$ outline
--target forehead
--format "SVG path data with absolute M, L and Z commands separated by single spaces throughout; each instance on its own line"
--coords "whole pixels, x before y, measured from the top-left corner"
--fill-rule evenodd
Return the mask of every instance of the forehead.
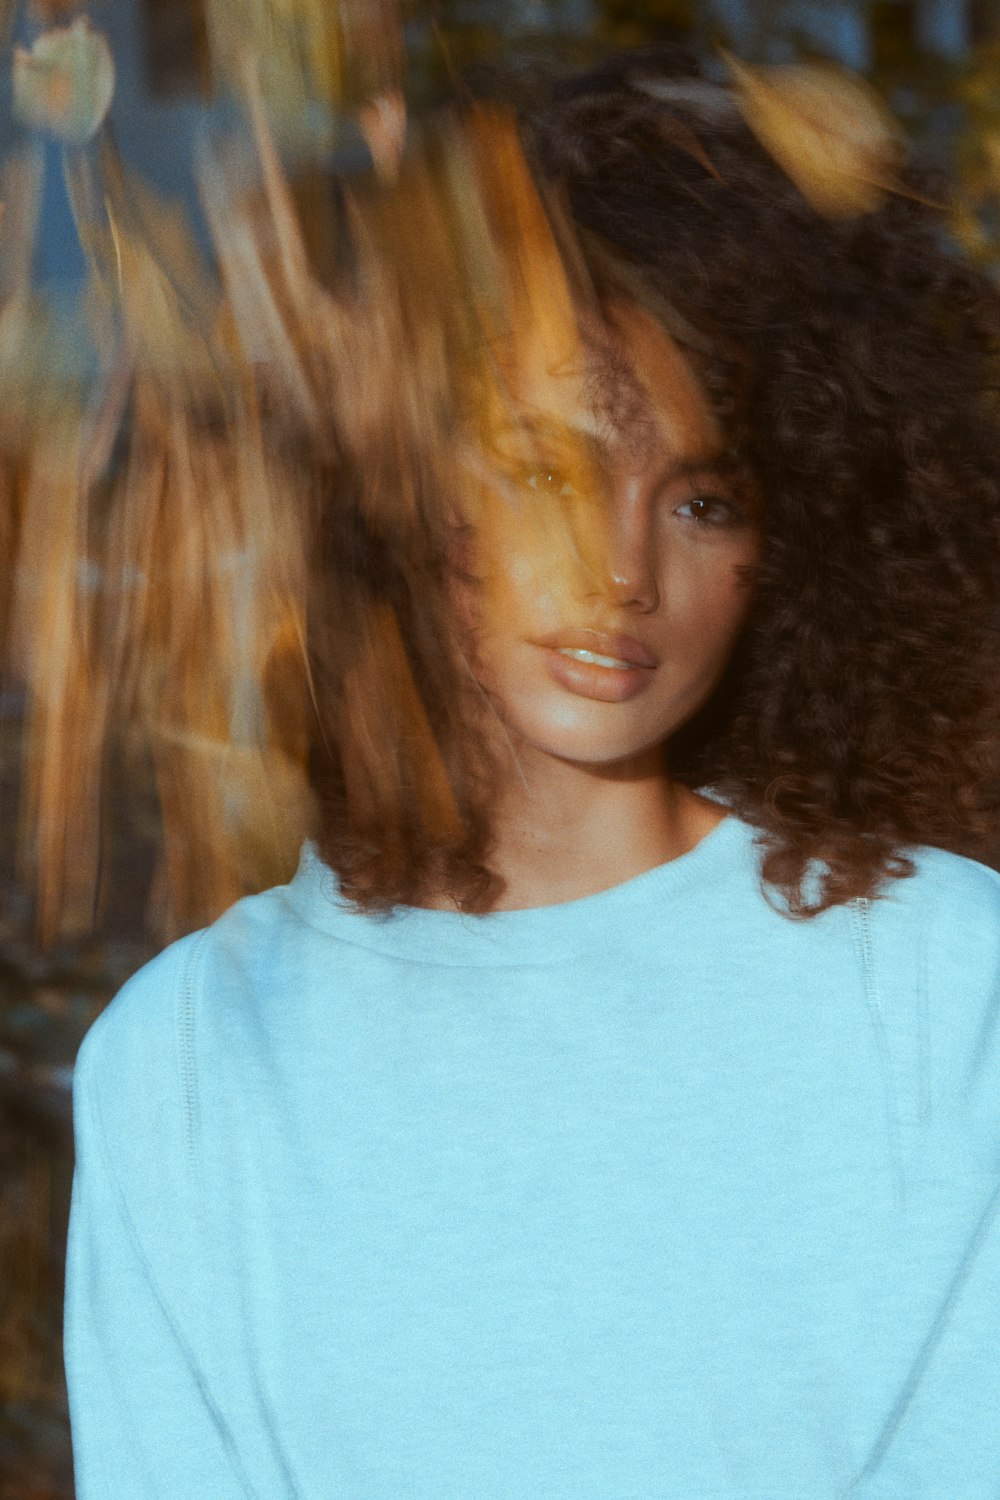
M 574 430 L 619 458 L 643 463 L 662 450 L 677 458 L 717 452 L 723 437 L 694 369 L 675 339 L 647 312 L 631 304 L 611 304 L 604 319 L 592 315 L 581 320 L 581 335 L 574 353 L 553 362 L 545 348 L 531 349 L 520 360 L 514 385 L 517 413 L 522 419 Z

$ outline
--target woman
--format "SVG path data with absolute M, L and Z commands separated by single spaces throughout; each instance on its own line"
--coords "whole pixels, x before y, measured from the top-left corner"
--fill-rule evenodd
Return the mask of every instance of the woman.
M 66 1359 L 79 1497 L 526 1497 L 816 1500 L 832 1496 L 987 1499 L 999 1486 L 1000 1094 L 1000 877 L 979 861 L 995 832 L 998 421 L 993 401 L 1000 302 L 941 241 L 925 184 L 910 171 L 876 208 L 838 221 L 822 217 L 749 132 L 731 90 L 698 79 L 688 59 L 641 57 L 558 86 L 525 117 L 525 143 L 557 223 L 576 231 L 579 342 L 557 359 L 542 333 L 488 361 L 454 446 L 467 481 L 426 527 L 377 528 L 347 501 L 318 570 L 309 634 L 319 711 L 311 773 L 323 819 L 290 884 L 247 899 L 140 970 L 87 1034 L 74 1081 L 77 1153 L 67 1266 Z

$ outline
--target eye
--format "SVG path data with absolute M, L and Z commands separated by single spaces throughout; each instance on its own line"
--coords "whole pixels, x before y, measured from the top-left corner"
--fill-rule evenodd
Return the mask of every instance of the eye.
M 545 467 L 524 472 L 522 477 L 525 484 L 537 492 L 563 497 L 574 497 L 579 493 L 572 484 L 558 469 Z
M 743 525 L 746 518 L 743 510 L 730 499 L 709 493 L 695 495 L 675 509 L 674 513 L 680 515 L 687 511 L 692 513 L 683 517 L 704 526 L 722 527 Z

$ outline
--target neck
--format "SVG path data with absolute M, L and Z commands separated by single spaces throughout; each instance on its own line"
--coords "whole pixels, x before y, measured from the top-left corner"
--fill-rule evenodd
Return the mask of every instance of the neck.
M 491 862 L 507 884 L 494 910 L 513 910 L 557 904 L 591 895 L 619 884 L 686 853 L 719 823 L 725 814 L 717 805 L 669 779 L 661 747 L 624 765 L 585 766 L 544 755 L 520 757 L 519 774 L 506 785 L 498 803 L 496 819 L 497 842 Z

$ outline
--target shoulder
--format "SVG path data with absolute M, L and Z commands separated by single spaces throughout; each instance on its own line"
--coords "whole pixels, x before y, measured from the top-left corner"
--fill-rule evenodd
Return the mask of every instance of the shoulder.
M 915 867 L 913 876 L 889 879 L 878 898 L 867 904 L 876 958 L 883 972 L 893 969 L 906 976 L 918 971 L 932 1005 L 945 1005 L 956 1027 L 996 1010 L 1000 998 L 1000 873 L 974 860 L 936 848 L 922 846 L 905 851 Z
M 175 1203 L 184 1189 L 185 1126 L 182 1077 L 183 1067 L 177 1022 L 178 998 L 204 935 L 201 931 L 177 940 L 137 971 L 124 985 L 88 1029 L 77 1052 L 72 1075 L 72 1099 L 76 1164 L 113 1182 L 138 1217 L 154 1180 L 164 1203 Z
M 172 943 L 133 974 L 89 1027 L 77 1052 L 74 1068 L 74 1093 L 84 1088 L 98 1089 L 105 1100 L 113 1080 L 125 1076 L 134 1079 L 140 1073 L 147 1078 L 168 1060 L 174 1027 L 177 996 L 207 931 L 203 930 L 185 936 Z
M 872 905 L 883 910 L 887 918 L 919 932 L 944 960 L 950 952 L 962 952 L 967 965 L 989 957 L 1000 958 L 1000 873 L 985 864 L 941 849 L 923 846 L 905 851 L 915 867 L 913 876 L 887 881 L 882 897 Z
M 1000 893 L 1000 872 L 984 863 L 940 848 L 923 845 L 907 851 L 916 866 L 915 882 L 928 891 L 934 891 L 946 896 L 969 896 L 978 893 L 987 899 L 995 899 Z
M 915 1010 L 922 1033 L 930 1111 L 950 1164 L 963 1160 L 969 1170 L 996 1173 L 1000 1163 L 1000 874 L 982 863 L 937 849 L 921 848 L 911 852 L 917 870 L 913 877 L 892 882 L 887 899 L 873 903 L 873 927 L 880 960 L 887 1025 L 901 1028 L 902 1005 L 893 1010 L 893 989 L 905 988 L 909 996 L 905 1015 Z M 916 989 L 909 983 L 916 972 Z
M 196 1049 L 203 1047 L 212 1032 L 212 1011 L 230 1012 L 252 1004 L 253 996 L 279 969 L 283 952 L 295 949 L 294 929 L 302 926 L 282 898 L 283 886 L 242 899 L 210 925 L 175 940 L 131 976 L 87 1030 L 77 1053 L 73 1076 L 74 1099 L 90 1094 L 108 1137 L 120 1140 L 143 1118 L 148 1129 L 176 1110 L 190 1081 Z

